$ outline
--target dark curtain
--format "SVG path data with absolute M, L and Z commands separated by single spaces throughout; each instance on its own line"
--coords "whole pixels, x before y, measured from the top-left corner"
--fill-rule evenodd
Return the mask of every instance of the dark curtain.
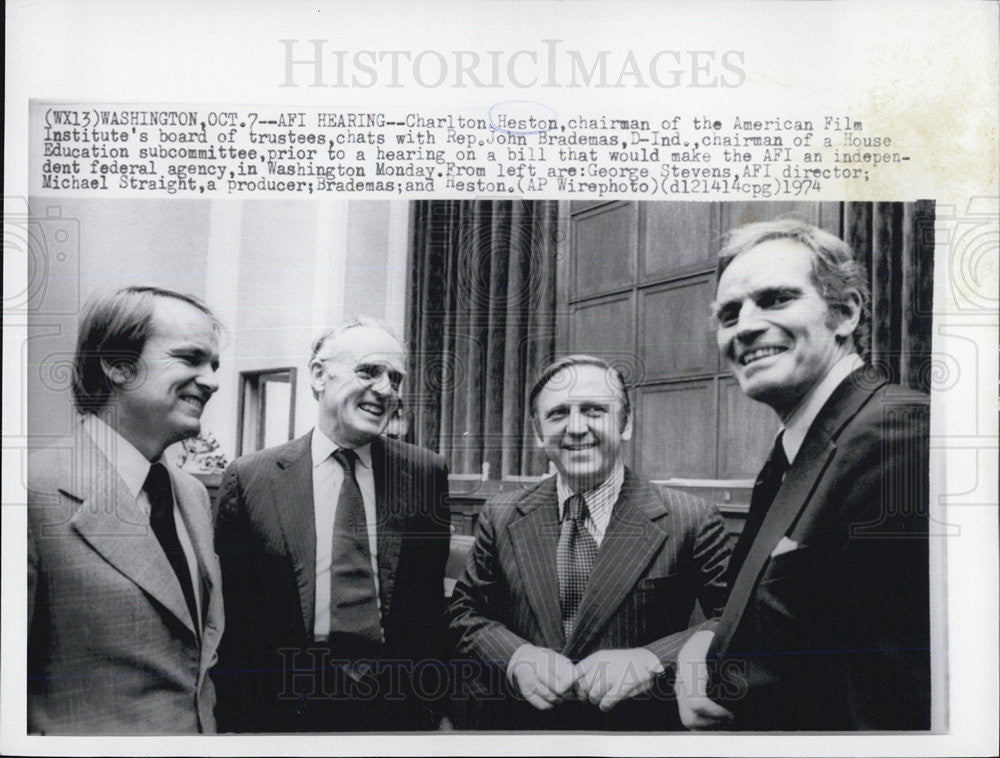
M 927 200 L 912 202 L 850 202 L 844 204 L 844 222 L 845 238 L 865 264 L 869 275 L 872 297 L 872 319 L 870 361 L 872 367 L 895 382 L 929 393 L 931 374 L 931 331 L 934 237 L 934 202 Z
M 546 463 L 535 447 L 527 407 L 527 394 L 534 376 L 553 358 L 554 343 L 556 248 L 561 239 L 556 202 L 490 201 L 420 201 L 413 204 L 411 219 L 412 252 L 407 315 L 407 337 L 410 345 L 409 388 L 407 403 L 410 426 L 408 440 L 443 454 L 454 474 L 479 474 L 487 462 L 491 479 L 545 473 Z

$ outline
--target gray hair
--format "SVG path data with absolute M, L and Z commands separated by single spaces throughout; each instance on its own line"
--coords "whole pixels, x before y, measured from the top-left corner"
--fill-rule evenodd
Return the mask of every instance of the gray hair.
M 362 327 L 371 327 L 380 329 L 397 341 L 405 348 L 403 341 L 389 323 L 383 320 L 360 314 L 350 321 L 327 329 L 315 338 L 311 347 L 310 363 L 316 358 L 326 344 L 352 329 Z
M 310 367 L 320 354 L 326 345 L 351 329 L 365 327 L 380 329 L 399 343 L 405 355 L 406 345 L 387 321 L 364 315 L 359 315 L 350 321 L 327 329 L 315 338 L 311 347 L 311 354 L 309 362 Z M 312 393 L 315 400 L 319 397 L 317 393 L 314 389 Z

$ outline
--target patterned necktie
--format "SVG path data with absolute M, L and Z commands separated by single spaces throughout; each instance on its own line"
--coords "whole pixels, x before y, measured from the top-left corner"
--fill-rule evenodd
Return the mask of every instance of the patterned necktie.
M 168 471 L 162 463 L 154 463 L 150 468 L 143 486 L 150 504 L 150 525 L 178 579 L 196 631 L 201 627 L 189 567 L 177 533 L 174 517 L 174 504 L 172 490 Z
M 782 443 L 783 432 L 778 435 L 775 444 L 754 485 L 747 520 L 734 548 L 727 571 L 727 584 L 732 589 L 740 569 L 748 554 L 753 542 L 782 483 L 789 466 Z
M 375 653 L 383 640 L 362 495 L 355 474 L 354 466 L 357 456 L 353 450 L 339 449 L 332 455 L 345 471 L 334 521 L 331 562 L 331 599 L 330 642 L 334 654 L 345 658 L 362 657 Z
M 565 637 L 569 639 L 575 625 L 578 608 L 591 572 L 595 563 L 598 551 L 597 543 L 586 527 L 587 508 L 584 496 L 575 494 L 566 501 L 566 511 L 561 527 L 561 531 L 557 549 L 557 568 L 559 584 L 561 613 Z

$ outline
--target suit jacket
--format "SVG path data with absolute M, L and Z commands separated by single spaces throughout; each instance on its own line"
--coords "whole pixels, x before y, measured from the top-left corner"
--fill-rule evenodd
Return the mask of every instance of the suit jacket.
M 237 459 L 224 473 L 216 529 L 216 546 L 222 565 L 228 619 L 217 672 L 220 729 L 242 732 L 292 732 L 310 730 L 307 712 L 310 698 L 325 696 L 324 683 L 311 680 L 313 668 L 325 665 L 312 651 L 315 610 L 316 546 L 310 440 L 310 433 L 291 442 Z M 422 448 L 379 437 L 370 444 L 376 491 L 378 572 L 385 662 L 393 677 L 391 700 L 379 729 L 424 728 L 437 723 L 436 699 L 446 694 L 446 681 L 442 685 L 445 629 L 443 578 L 450 537 L 446 465 L 441 457 Z M 297 677 L 289 672 L 292 665 L 307 672 Z
M 600 649 L 647 647 L 670 668 L 686 636 L 696 598 L 708 616 L 715 615 L 725 602 L 726 589 L 722 581 L 729 554 L 724 524 L 714 506 L 679 491 L 655 489 L 626 468 L 624 483 L 578 611 L 577 622 L 569 640 L 565 639 L 561 620 L 556 554 L 560 531 L 555 478 L 549 478 L 528 489 L 501 496 L 486 505 L 478 521 L 476 540 L 465 571 L 456 586 L 450 611 L 457 670 L 477 673 L 473 691 L 481 701 L 479 728 L 530 729 L 626 729 L 661 730 L 679 727 L 676 704 L 672 700 L 672 669 L 658 679 L 652 695 L 621 703 L 605 715 L 587 703 L 563 703 L 548 711 L 538 711 L 510 691 L 505 672 L 515 650 L 526 642 L 559 651 L 575 662 Z
M 31 454 L 28 466 L 28 732 L 73 734 L 168 733 L 215 732 L 215 691 L 208 675 L 224 628 L 220 571 L 212 546 L 210 503 L 205 489 L 194 477 L 168 465 L 177 504 L 189 534 L 203 582 L 202 626 L 200 640 L 177 578 L 139 506 L 119 474 L 82 428 L 77 428 L 71 447 L 53 447 Z
M 719 658 L 711 695 L 734 712 L 736 730 L 796 730 L 929 729 L 929 596 L 927 518 L 928 397 L 895 385 L 864 386 L 864 374 L 856 371 L 836 389 L 812 425 L 769 510 L 737 576 L 708 656 Z

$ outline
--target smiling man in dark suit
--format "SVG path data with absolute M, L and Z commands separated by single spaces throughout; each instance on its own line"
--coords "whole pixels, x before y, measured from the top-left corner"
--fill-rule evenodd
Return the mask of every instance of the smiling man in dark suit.
M 325 333 L 314 342 L 309 368 L 312 391 L 319 404 L 316 428 L 292 442 L 236 459 L 224 475 L 215 539 L 224 577 L 228 632 L 223 639 L 217 672 L 220 729 L 241 732 L 305 732 L 432 729 L 438 726 L 440 697 L 447 691 L 443 668 L 445 622 L 443 579 L 450 541 L 446 466 L 437 454 L 380 436 L 397 408 L 406 355 L 398 339 L 378 321 L 363 319 Z
M 465 571 L 456 586 L 450 611 L 457 666 L 481 668 L 480 687 L 486 687 L 480 705 L 482 728 L 663 730 L 680 727 L 670 685 L 675 656 L 683 642 L 696 599 L 711 617 L 725 601 L 723 578 L 728 556 L 724 524 L 713 506 L 675 490 L 658 491 L 622 464 L 622 444 L 631 437 L 633 418 L 622 374 L 595 356 L 573 355 L 554 362 L 540 375 L 528 398 L 538 443 L 558 470 L 556 476 L 487 504 L 479 518 L 475 542 Z
M 219 567 L 212 548 L 211 512 L 207 491 L 197 480 L 162 459 L 164 450 L 171 444 L 199 433 L 201 412 L 217 387 L 219 323 L 202 301 L 191 296 L 154 287 L 131 287 L 91 300 L 81 319 L 74 363 L 73 396 L 81 420 L 69 445 L 35 452 L 28 461 L 28 732 L 55 734 L 147 734 L 215 732 L 215 692 L 208 673 L 224 628 Z
M 869 318 L 866 278 L 851 249 L 841 239 L 800 221 L 780 220 L 737 229 L 720 255 L 728 263 L 720 278 L 714 310 L 720 354 L 748 396 L 773 408 L 784 427 L 755 485 L 746 526 L 734 550 L 731 593 L 721 620 L 694 635 L 682 651 L 677 690 L 682 721 L 691 728 L 729 727 L 744 730 L 910 730 L 930 727 L 928 528 L 928 397 L 873 377 L 861 360 Z

